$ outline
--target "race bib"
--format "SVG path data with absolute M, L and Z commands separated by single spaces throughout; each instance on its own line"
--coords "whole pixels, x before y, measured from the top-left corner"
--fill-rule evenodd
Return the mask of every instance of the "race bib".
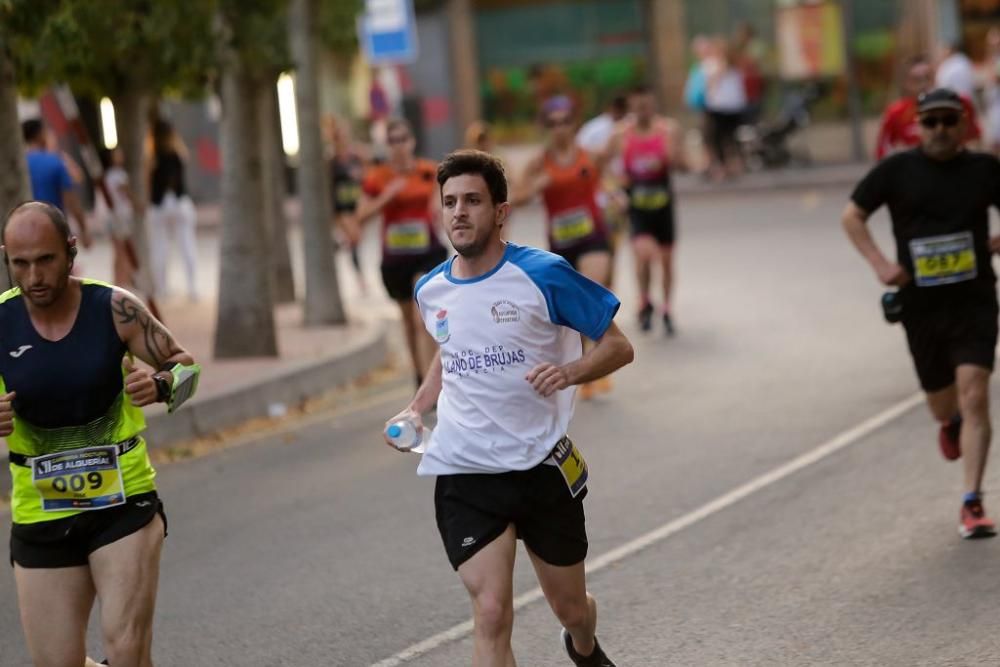
M 977 266 L 972 232 L 966 232 L 911 240 L 909 244 L 915 271 L 915 282 L 918 287 L 928 287 L 972 280 L 977 276 Z
M 427 225 L 423 220 L 392 223 L 386 230 L 386 251 L 395 254 L 422 254 L 428 252 L 431 243 L 430 232 Z
M 356 206 L 361 194 L 361 188 L 360 184 L 352 182 L 344 182 L 336 185 L 334 197 L 338 207 L 345 209 Z
M 590 213 L 587 209 L 581 208 L 565 212 L 554 217 L 552 221 L 552 234 L 554 245 L 558 247 L 570 246 L 588 237 L 594 233 L 595 225 Z
M 588 477 L 588 468 L 586 462 L 578 449 L 568 437 L 564 437 L 557 444 L 553 451 L 552 456 L 566 482 L 571 494 L 574 498 L 585 488 Z
M 644 211 L 657 210 L 666 207 L 670 199 L 670 194 L 667 188 L 661 185 L 651 186 L 640 186 L 632 187 L 630 200 L 631 204 L 634 209 Z
M 31 458 L 33 484 L 40 494 L 43 511 L 88 510 L 104 509 L 125 503 L 126 499 L 116 445 L 83 448 Z

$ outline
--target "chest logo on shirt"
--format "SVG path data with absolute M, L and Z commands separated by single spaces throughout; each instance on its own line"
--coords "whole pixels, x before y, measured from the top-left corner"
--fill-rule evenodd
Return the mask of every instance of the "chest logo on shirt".
M 634 171 L 641 175 L 652 174 L 663 168 L 663 161 L 658 157 L 654 155 L 640 155 L 635 157 L 633 164 Z
M 496 324 L 500 324 L 516 322 L 520 321 L 520 314 L 517 306 L 507 300 L 501 300 L 494 303 L 491 308 L 491 315 Z
M 9 352 L 10 356 L 14 358 L 18 358 L 22 356 L 27 350 L 32 349 L 33 345 L 22 345 L 16 350 Z
M 508 367 L 518 366 L 527 363 L 527 354 L 523 348 L 506 348 L 502 345 L 491 345 L 484 348 L 482 352 L 474 350 L 463 350 L 457 353 L 442 354 L 442 367 L 444 373 L 456 375 L 461 378 L 467 378 L 474 375 L 478 376 L 505 373 Z
M 436 315 L 435 334 L 435 338 L 438 343 L 446 343 L 450 337 L 447 314 L 447 310 L 441 309 Z

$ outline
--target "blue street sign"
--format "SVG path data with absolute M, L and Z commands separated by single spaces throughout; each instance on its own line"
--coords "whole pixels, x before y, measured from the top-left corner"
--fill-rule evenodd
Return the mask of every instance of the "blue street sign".
M 368 61 L 372 64 L 402 64 L 411 63 L 416 60 L 418 48 L 413 5 L 411 0 L 366 0 L 366 11 L 359 19 L 359 40 L 365 52 Z

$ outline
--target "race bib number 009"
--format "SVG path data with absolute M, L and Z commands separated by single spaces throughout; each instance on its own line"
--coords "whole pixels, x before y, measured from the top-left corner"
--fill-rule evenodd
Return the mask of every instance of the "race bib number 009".
M 594 234 L 595 227 L 594 222 L 589 212 L 585 209 L 575 209 L 554 217 L 552 223 L 552 234 L 555 247 L 563 247 L 571 245 Z
M 916 285 L 921 288 L 973 280 L 977 275 L 977 267 L 972 232 L 960 233 L 912 240 L 909 245 L 914 264 Z
M 568 437 L 564 437 L 557 444 L 553 451 L 552 456 L 566 482 L 571 494 L 574 498 L 585 488 L 588 477 L 588 469 L 587 464 L 579 450 Z
M 425 221 L 414 221 L 391 224 L 386 231 L 386 250 L 394 254 L 422 254 L 430 250 L 430 231 Z
M 126 500 L 116 445 L 84 448 L 32 458 L 32 480 L 41 497 L 43 511 L 90 510 L 103 509 L 123 504 Z

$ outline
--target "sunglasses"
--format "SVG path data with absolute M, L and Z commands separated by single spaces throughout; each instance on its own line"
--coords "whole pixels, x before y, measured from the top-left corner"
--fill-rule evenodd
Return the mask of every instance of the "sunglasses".
M 946 115 L 928 116 L 922 117 L 919 122 L 924 128 L 931 129 L 935 129 L 938 125 L 942 125 L 947 128 L 953 128 L 957 126 L 960 120 L 959 114 L 944 114 Z
M 545 126 L 549 128 L 553 128 L 561 126 L 568 126 L 572 124 L 572 119 L 569 117 L 561 117 L 563 118 L 550 119 L 552 118 L 546 119 Z
M 390 136 L 387 138 L 389 145 L 397 145 L 407 143 L 411 139 L 410 135 L 402 135 Z

